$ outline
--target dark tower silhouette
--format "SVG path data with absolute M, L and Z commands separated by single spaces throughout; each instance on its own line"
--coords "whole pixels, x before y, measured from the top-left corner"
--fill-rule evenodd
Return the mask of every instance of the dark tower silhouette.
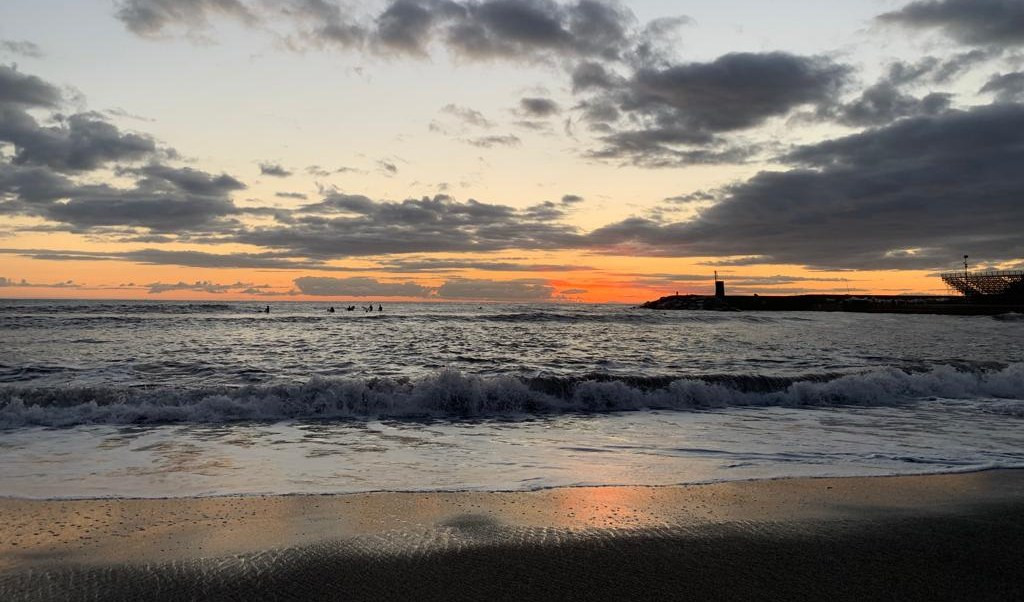
M 718 279 L 717 271 L 715 271 L 715 298 L 725 298 L 725 282 Z

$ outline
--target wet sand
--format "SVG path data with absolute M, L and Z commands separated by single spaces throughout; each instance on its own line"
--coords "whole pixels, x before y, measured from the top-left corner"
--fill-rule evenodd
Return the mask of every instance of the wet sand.
M 0 499 L 0 600 L 361 599 L 807 599 L 952 599 L 997 600 L 1024 599 L 1024 471 L 1003 470 L 957 475 L 761 481 L 673 487 L 586 487 L 510 493 L 382 493 L 347 495 L 52 501 Z

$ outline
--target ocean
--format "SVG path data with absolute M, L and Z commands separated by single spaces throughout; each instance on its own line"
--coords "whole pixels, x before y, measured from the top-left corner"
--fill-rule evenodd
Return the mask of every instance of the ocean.
M 456 490 L 505 491 L 588 485 L 661 485 L 785 477 L 919 474 L 1024 467 L 1024 318 L 1015 314 L 991 317 L 834 313 L 654 311 L 624 305 L 384 303 L 382 312 L 346 311 L 344 303 L 280 303 L 228 302 L 0 300 L 0 496 L 32 498 L 158 497 Z

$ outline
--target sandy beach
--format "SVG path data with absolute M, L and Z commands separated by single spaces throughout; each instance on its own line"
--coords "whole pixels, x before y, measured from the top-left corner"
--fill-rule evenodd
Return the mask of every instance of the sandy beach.
M 531 492 L 379 493 L 331 496 L 270 496 L 170 499 L 0 500 L 0 598 L 7 600 L 146 599 L 422 599 L 1020 599 L 1024 592 L 1019 553 L 1024 545 L 1024 471 L 1005 470 L 953 475 L 827 479 L 790 479 L 669 487 L 564 488 Z

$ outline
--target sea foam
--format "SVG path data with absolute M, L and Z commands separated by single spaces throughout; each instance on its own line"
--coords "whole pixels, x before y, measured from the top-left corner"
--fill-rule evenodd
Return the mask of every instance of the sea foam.
M 974 400 L 1024 400 L 1024 364 L 1016 363 L 998 369 L 970 369 L 944 365 L 916 373 L 888 367 L 848 375 L 818 375 L 796 378 L 754 376 L 660 377 L 615 377 L 604 375 L 529 378 L 469 375 L 447 369 L 419 379 L 365 378 L 330 379 L 317 377 L 303 383 L 252 386 L 181 389 L 170 388 L 0 387 L 0 428 L 94 424 L 199 423 L 347 418 L 454 418 L 585 412 L 606 412 L 648 409 L 697 410 L 739 406 L 873 406 L 896 405 L 934 398 Z M 1002 405 L 995 411 L 1018 418 L 1018 404 Z

